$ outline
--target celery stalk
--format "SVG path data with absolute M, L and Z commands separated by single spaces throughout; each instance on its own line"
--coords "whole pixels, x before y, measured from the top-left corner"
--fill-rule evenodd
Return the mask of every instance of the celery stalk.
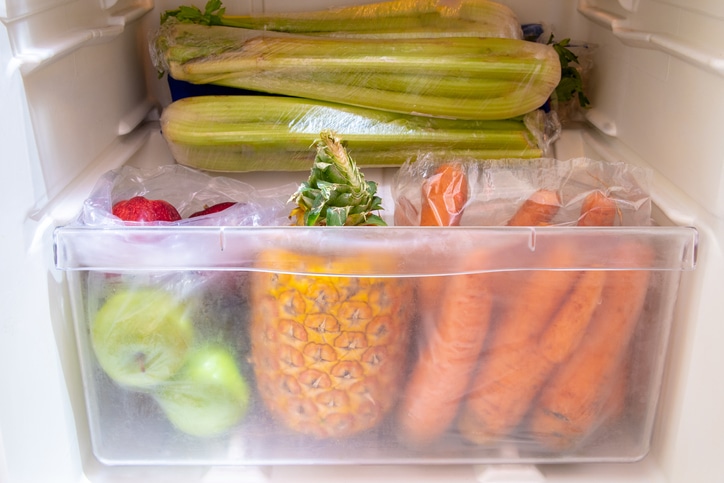
M 550 95 L 549 89 L 541 90 L 536 86 L 527 86 L 523 89 L 516 89 L 502 96 L 483 97 L 465 96 L 448 97 L 391 91 L 354 86 L 345 86 L 332 82 L 318 82 L 312 83 L 294 78 L 260 73 L 253 76 L 233 74 L 212 78 L 215 84 L 282 95 L 302 97 L 369 108 L 374 108 L 411 115 L 433 116 L 469 120 L 494 120 L 505 119 L 525 114 L 540 107 Z
M 295 98 L 260 96 L 205 96 L 188 98 L 174 102 L 164 110 L 161 120 L 162 132 L 178 162 L 201 169 L 222 171 L 283 170 L 309 169 L 309 142 L 322 129 L 330 129 L 343 136 L 359 164 L 365 166 L 397 166 L 420 153 L 437 153 L 460 156 L 478 156 L 488 158 L 528 158 L 542 155 L 534 137 L 521 120 L 487 121 L 466 121 L 409 116 Z
M 175 145 L 171 147 L 172 153 L 179 163 L 207 171 L 224 172 L 295 171 L 308 171 L 314 156 L 309 154 L 308 142 L 304 150 L 281 150 L 277 147 L 251 148 L 241 145 L 213 147 L 188 145 Z M 509 158 L 514 160 L 523 159 L 534 159 L 542 156 L 542 150 L 530 148 L 512 149 L 469 150 L 459 149 L 421 150 L 417 149 L 377 151 L 363 151 L 354 149 L 350 151 L 359 166 L 364 168 L 381 167 L 397 167 L 409 160 L 415 161 L 420 156 L 432 155 L 440 159 L 500 159 Z
M 411 114 L 481 120 L 503 119 L 522 115 L 541 106 L 548 98 L 560 80 L 560 65 L 557 54 L 551 46 L 512 39 L 451 38 L 407 40 L 365 40 L 291 36 L 280 34 L 255 33 L 231 28 L 167 23 L 168 32 L 161 43 L 163 64 L 174 78 L 195 83 L 210 83 L 269 93 L 302 97 Z M 469 80 L 452 95 L 449 86 L 434 81 L 444 76 Z M 417 77 L 408 86 L 398 83 L 387 88 L 384 82 L 401 75 Z M 203 55 L 193 59 L 194 53 L 202 51 Z M 202 38 L 209 38 L 208 45 L 203 43 Z M 425 86 L 422 91 L 414 85 Z
M 560 70 L 558 56 L 552 48 L 542 44 L 506 39 L 421 39 L 413 41 L 343 41 L 324 38 L 302 39 L 259 36 L 245 42 L 241 48 L 199 58 L 186 63 L 183 69 L 191 75 L 215 74 L 250 70 L 268 72 L 290 69 L 302 72 L 308 71 L 338 73 L 401 73 L 422 75 L 429 74 L 454 74 L 485 75 L 485 79 L 498 78 L 505 79 L 536 78 L 546 67 L 553 78 Z M 556 64 L 549 66 L 554 59 Z
M 182 7 L 166 11 L 162 16 L 162 22 L 170 18 L 206 25 L 218 25 L 247 29 L 318 35 L 409 38 L 417 37 L 450 36 L 495 37 L 522 38 L 522 32 L 516 16 L 510 8 L 490 0 L 461 0 L 454 2 L 439 0 L 397 0 L 307 12 L 246 16 L 226 15 L 220 0 L 209 0 L 203 12 L 196 7 Z

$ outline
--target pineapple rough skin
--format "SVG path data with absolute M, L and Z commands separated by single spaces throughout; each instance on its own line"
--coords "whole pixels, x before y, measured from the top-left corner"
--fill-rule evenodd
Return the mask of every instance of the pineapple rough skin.
M 260 397 L 274 418 L 290 429 L 320 438 L 338 438 L 347 437 L 375 427 L 394 406 L 405 369 L 413 293 L 407 279 L 319 275 L 314 273 L 349 274 L 362 264 L 395 269 L 394 257 L 359 250 L 345 255 L 293 251 L 277 248 L 262 251 L 257 264 L 267 268 L 272 262 L 295 268 L 296 274 L 258 272 L 252 273 L 251 326 L 252 361 Z M 377 184 L 365 180 L 339 139 L 326 130 L 316 142 L 317 154 L 309 178 L 292 197 L 298 205 L 292 213 L 298 224 L 335 226 L 385 223 L 371 211 L 381 209 L 381 199 L 375 195 Z

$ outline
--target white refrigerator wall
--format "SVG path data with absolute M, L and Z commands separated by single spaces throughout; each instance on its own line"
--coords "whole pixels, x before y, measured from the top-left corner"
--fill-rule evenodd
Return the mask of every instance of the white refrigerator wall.
M 99 175 L 124 163 L 159 165 L 171 161 L 153 122 L 169 99 L 165 82 L 155 77 L 146 45 L 162 11 L 178 5 L 174 2 L 143 0 L 0 0 L 0 128 L 5 174 L 0 182 L 3 209 L 2 262 L 0 337 L 0 482 L 157 481 L 337 481 L 341 476 L 352 481 L 468 481 L 501 478 L 493 469 L 477 474 L 473 468 L 362 468 L 355 471 L 313 468 L 280 468 L 268 472 L 229 468 L 104 468 L 91 457 L 80 375 L 62 275 L 53 269 L 52 228 L 71 219 Z M 713 0 L 544 0 L 503 0 L 517 11 L 522 22 L 545 21 L 559 38 L 569 37 L 598 44 L 590 96 L 594 105 L 588 116 L 592 128 L 565 134 L 558 147 L 559 156 L 586 154 L 600 159 L 623 160 L 652 167 L 656 172 L 653 196 L 664 217 L 676 223 L 696 226 L 702 235 L 698 270 L 685 275 L 673 328 L 669 356 L 651 455 L 639 464 L 593 466 L 554 466 L 521 470 L 521 481 L 668 481 L 673 482 L 724 481 L 724 392 L 719 369 L 724 366 L 721 318 L 723 312 L 724 168 L 721 114 L 724 110 L 724 2 Z M 228 12 L 239 13 L 288 10 L 297 6 L 289 0 L 225 1 Z M 331 1 L 305 1 L 305 10 L 330 5 Z

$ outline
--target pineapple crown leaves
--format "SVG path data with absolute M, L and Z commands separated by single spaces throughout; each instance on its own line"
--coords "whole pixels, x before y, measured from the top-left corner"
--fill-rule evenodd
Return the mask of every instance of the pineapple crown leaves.
M 376 195 L 377 183 L 370 181 L 366 181 L 355 162 L 349 155 L 341 140 L 332 131 L 323 131 L 313 145 L 318 150 L 308 180 L 302 184 L 290 200 L 296 202 L 297 206 L 290 215 L 297 218 L 297 224 L 308 226 L 320 226 L 387 225 L 382 218 L 372 212 L 382 209 L 380 197 Z

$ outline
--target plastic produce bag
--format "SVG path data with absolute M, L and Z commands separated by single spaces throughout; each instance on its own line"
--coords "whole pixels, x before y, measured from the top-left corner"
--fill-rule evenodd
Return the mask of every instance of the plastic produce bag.
M 608 163 L 585 158 L 562 160 L 548 158 L 525 160 L 474 160 L 463 158 L 442 160 L 432 155 L 412 163 L 406 163 L 398 172 L 392 189 L 395 202 L 395 225 L 419 225 L 426 196 L 422 196 L 430 183 L 441 184 L 434 173 L 443 165 L 457 165 L 465 184 L 466 194 L 463 202 L 453 209 L 459 211 L 457 224 L 468 226 L 506 226 L 526 201 L 534 201 L 542 194 L 550 194 L 551 217 L 544 224 L 565 226 L 579 224 L 584 212 L 587 197 L 602 194 L 615 204 L 612 226 L 643 226 L 651 224 L 650 171 L 623 163 Z M 453 186 L 446 191 L 440 187 L 439 202 L 426 205 L 426 209 L 448 210 L 450 199 L 461 189 Z
M 445 245 L 443 237 L 457 229 L 441 229 L 440 242 L 428 248 L 427 258 L 446 261 L 449 272 L 416 279 L 416 297 L 419 321 L 413 367 L 398 415 L 400 438 L 412 447 L 427 447 L 453 437 L 482 448 L 515 447 L 554 454 L 577 451 L 625 431 L 626 417 L 633 417 L 626 406 L 631 399 L 646 400 L 632 361 L 647 351 L 652 307 L 645 303 L 659 288 L 660 280 L 648 269 L 657 250 L 649 242 L 627 235 L 623 229 L 579 229 L 572 226 L 650 225 L 649 171 L 620 163 L 604 163 L 585 158 L 494 161 L 429 159 L 403 165 L 392 188 L 396 203 L 395 224 L 457 226 L 462 239 L 470 226 L 506 228 L 487 231 L 490 246 L 480 242 L 461 255 Z M 516 240 L 494 240 L 503 234 L 528 234 Z M 624 270 L 610 270 L 615 264 Z
M 594 68 L 594 55 L 598 49 L 598 45 L 591 42 L 567 39 L 556 41 L 550 26 L 542 23 L 522 25 L 523 36 L 526 40 L 548 44 L 555 43 L 561 59 L 562 78 L 554 93 L 548 106 L 551 112 L 555 112 L 561 124 L 566 125 L 584 121 L 586 110 L 591 107 L 587 94 L 590 88 L 589 79 Z
M 108 172 L 100 178 L 75 222 L 63 229 L 84 231 L 76 247 L 82 253 L 104 257 L 118 256 L 118 262 L 111 267 L 84 272 L 80 278 L 84 304 L 82 309 L 87 326 L 82 332 L 92 350 L 93 371 L 90 376 L 103 395 L 112 397 L 99 409 L 112 420 L 118 405 L 158 434 L 182 434 L 204 439 L 222 436 L 245 423 L 253 401 L 250 369 L 246 361 L 249 348 L 246 333 L 249 275 L 244 270 L 217 270 L 213 260 L 218 250 L 200 248 L 199 238 L 186 236 L 190 227 L 288 225 L 286 202 L 290 187 L 260 191 L 241 181 L 226 177 L 215 177 L 181 165 L 168 165 L 152 169 L 143 169 L 127 166 Z M 137 222 L 122 220 L 113 214 L 112 208 L 117 202 L 139 196 L 170 203 L 181 215 L 181 220 Z M 219 203 L 234 202 L 224 210 L 199 216 L 191 216 Z M 143 269 L 153 262 L 163 263 L 166 258 L 177 261 L 157 270 Z M 184 268 L 193 262 L 196 268 L 191 270 Z M 244 264 L 244 258 L 238 257 L 235 263 Z
M 100 178 L 89 197 L 85 201 L 76 223 L 83 225 L 136 226 L 140 225 L 173 226 L 236 226 L 281 225 L 288 223 L 285 195 L 294 189 L 290 186 L 261 191 L 244 182 L 229 177 L 213 176 L 191 168 L 179 165 L 168 165 L 150 169 L 143 169 L 127 166 L 108 172 Z M 124 221 L 112 214 L 113 204 L 136 196 L 143 196 L 152 200 L 163 200 L 174 206 L 181 216 L 181 220 L 144 222 Z M 190 216 L 218 203 L 235 202 L 233 206 L 221 211 L 201 216 Z
M 129 412 L 138 411 L 137 417 L 158 431 L 185 434 L 205 438 L 222 435 L 244 422 L 251 402 L 250 371 L 244 361 L 248 351 L 247 338 L 238 336 L 244 333 L 246 297 L 248 278 L 244 272 L 230 271 L 135 271 L 121 272 L 89 271 L 83 285 L 87 305 L 88 337 L 96 369 L 93 373 L 97 385 L 104 388 L 104 394 L 113 395 Z M 104 412 L 112 415 L 116 405 L 108 401 Z

